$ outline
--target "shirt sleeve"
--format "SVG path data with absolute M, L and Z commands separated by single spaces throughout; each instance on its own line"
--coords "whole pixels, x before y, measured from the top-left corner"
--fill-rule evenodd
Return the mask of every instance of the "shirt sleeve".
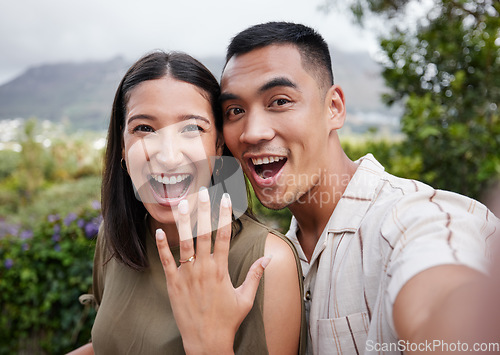
M 402 287 L 413 277 L 419 273 L 432 267 L 449 264 L 464 265 L 484 273 L 487 269 L 493 236 L 500 225 L 499 220 L 483 205 L 476 201 L 454 193 L 444 191 L 429 189 L 429 191 L 407 195 L 400 199 L 389 212 L 382 226 L 381 233 L 390 243 L 393 247 L 387 266 L 387 275 L 389 279 L 386 291 L 386 309 L 391 328 L 395 331 L 393 322 L 392 311 L 395 300 Z

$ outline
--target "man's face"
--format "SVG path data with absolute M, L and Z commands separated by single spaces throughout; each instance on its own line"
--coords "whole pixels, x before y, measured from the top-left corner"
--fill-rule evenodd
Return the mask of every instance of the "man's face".
M 233 57 L 227 64 L 221 80 L 222 93 L 221 97 L 224 120 L 224 127 L 223 131 L 226 144 L 233 154 L 240 162 L 254 189 L 259 200 L 266 206 L 273 209 L 280 209 L 306 198 L 305 194 L 313 193 L 324 173 L 328 140 L 332 127 L 330 118 L 332 113 L 331 100 L 310 73 L 303 68 L 300 53 L 294 45 L 272 45 Z

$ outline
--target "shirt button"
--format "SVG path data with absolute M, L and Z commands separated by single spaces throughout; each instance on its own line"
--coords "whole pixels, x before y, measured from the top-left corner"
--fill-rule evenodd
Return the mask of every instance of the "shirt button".
M 311 295 L 309 290 L 307 291 L 306 291 L 305 295 L 305 299 L 306 301 L 310 301 L 311 299 Z

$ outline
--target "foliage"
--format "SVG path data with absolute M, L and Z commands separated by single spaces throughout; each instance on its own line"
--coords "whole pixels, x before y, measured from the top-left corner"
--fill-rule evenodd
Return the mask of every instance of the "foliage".
M 500 100 L 500 2 L 493 0 L 436 0 L 425 18 L 421 19 L 415 29 L 403 23 L 404 11 L 411 2 L 406 0 L 352 0 L 358 5 L 360 15 L 370 12 L 389 18 L 401 17 L 399 22 L 393 22 L 392 34 L 380 40 L 385 59 L 383 75 L 392 92 L 384 97 L 389 104 L 399 101 L 405 102 L 405 110 L 401 122 L 403 132 L 408 136 L 403 146 L 405 154 L 419 156 L 422 162 L 422 179 L 433 186 L 458 192 L 477 198 L 486 184 L 500 175 L 500 113 L 498 107 Z
M 290 225 L 291 217 L 292 217 L 291 213 L 288 209 L 276 210 L 272 210 L 262 205 L 256 196 L 250 184 L 249 184 L 251 191 L 251 195 L 252 211 L 259 221 L 264 224 L 284 234 L 287 232 Z
M 59 127 L 46 122 L 41 123 L 34 119 L 29 119 L 22 127 L 18 134 L 18 142 L 20 152 L 8 150 L 0 150 L 0 158 L 2 162 L 0 169 L 0 218 L 6 218 L 17 222 L 27 222 L 40 219 L 42 215 L 49 213 L 62 213 L 70 210 L 79 204 L 95 199 L 99 199 L 99 191 L 102 153 L 101 149 L 96 149 L 92 146 L 99 137 L 94 134 L 77 134 L 67 135 L 62 132 Z
M 0 162 L 1 160 L 0 169 L 0 181 L 4 179 L 10 175 L 14 170 L 16 170 L 19 164 L 19 159 L 20 153 L 10 150 L 0 150 Z
M 17 140 L 8 143 L 11 148 L 17 145 L 19 151 L 0 150 L 1 167 L 0 174 L 0 354 L 25 353 L 64 353 L 88 341 L 95 313 L 91 307 L 79 305 L 78 296 L 90 291 L 95 234 L 100 221 L 99 210 L 101 151 L 92 147 L 97 137 L 78 134 L 66 135 L 55 126 L 33 119 L 24 123 L 18 133 Z
M 16 226 L 0 225 L 0 302 L 1 306 L 0 323 L 0 354 L 25 353 L 65 353 L 87 342 L 90 338 L 90 330 L 95 314 L 90 305 L 84 307 L 77 302 L 80 295 L 90 291 L 92 280 L 92 263 L 95 240 L 100 221 L 97 203 L 93 208 L 89 207 L 78 214 L 69 212 L 63 219 L 58 215 L 50 215 L 42 221 L 32 230 L 21 230 Z
M 387 139 L 376 139 L 367 135 L 364 140 L 357 142 L 351 139 L 343 140 L 342 145 L 345 152 L 352 160 L 356 160 L 371 152 L 377 160 L 382 164 L 387 172 L 405 178 L 419 180 L 421 176 L 422 162 L 419 157 L 405 154 L 403 148 L 403 142 L 395 141 L 391 141 Z

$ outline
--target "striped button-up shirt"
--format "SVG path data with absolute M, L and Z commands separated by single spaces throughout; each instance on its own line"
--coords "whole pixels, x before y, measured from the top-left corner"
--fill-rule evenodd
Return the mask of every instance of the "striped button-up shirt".
M 396 296 L 406 282 L 421 271 L 438 265 L 449 264 L 462 264 L 483 272 L 487 269 L 489 251 L 500 222 L 485 206 L 474 200 L 454 193 L 434 189 L 417 181 L 402 179 L 388 174 L 372 155 L 367 155 L 358 161 L 359 166 L 333 213 L 317 243 L 312 258 L 308 261 L 297 239 L 297 222 L 293 217 L 290 229 L 287 235 L 294 243 L 301 259 L 304 276 L 305 298 L 309 335 L 308 354 L 400 354 L 403 346 L 398 340 L 393 321 L 392 310 Z

